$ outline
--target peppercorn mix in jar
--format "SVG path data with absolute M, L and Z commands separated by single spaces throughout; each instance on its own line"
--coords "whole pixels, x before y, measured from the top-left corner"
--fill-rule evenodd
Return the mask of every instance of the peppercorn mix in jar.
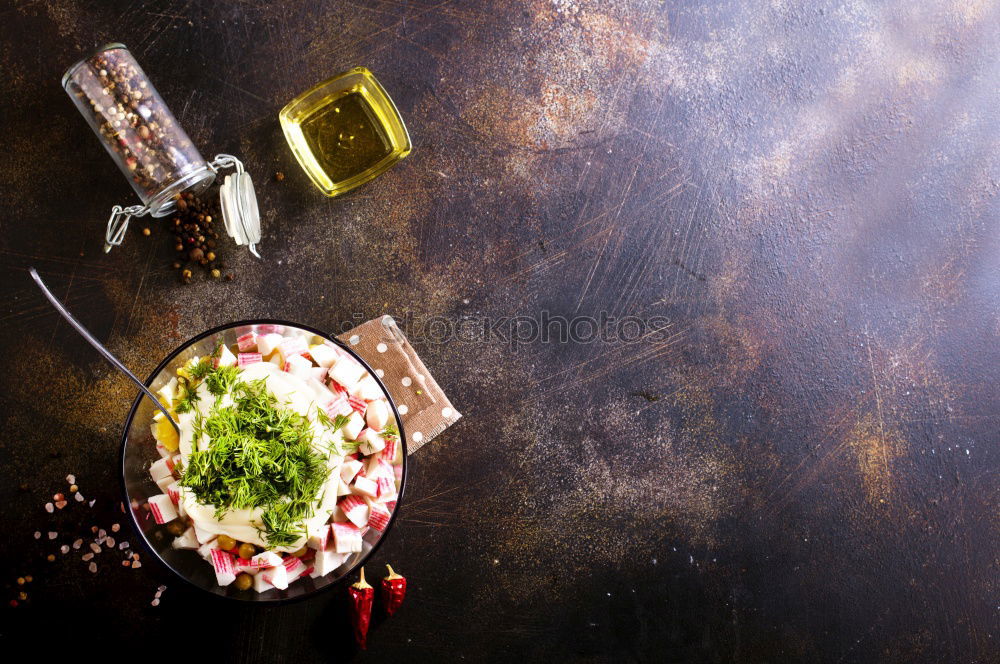
M 178 194 L 186 190 L 198 194 L 213 182 L 215 175 L 126 47 L 121 44 L 107 44 L 70 68 L 63 77 L 63 86 L 100 140 L 154 217 L 165 216 L 175 209 Z

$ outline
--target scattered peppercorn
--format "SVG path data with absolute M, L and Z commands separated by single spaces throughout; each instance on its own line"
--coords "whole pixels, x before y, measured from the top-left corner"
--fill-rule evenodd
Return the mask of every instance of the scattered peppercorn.
M 284 173 L 280 171 L 279 171 L 275 173 L 274 178 L 277 181 L 283 181 L 285 177 Z
M 220 236 L 212 228 L 212 224 L 217 218 L 217 203 L 214 195 L 206 195 L 204 200 L 186 191 L 178 197 L 175 214 L 167 220 L 166 224 L 174 239 L 174 247 L 178 255 L 172 263 L 172 268 L 179 271 L 180 280 L 184 283 L 190 283 L 194 277 L 193 266 L 197 265 L 203 267 L 210 278 L 220 278 L 223 266 L 216 262 L 219 257 L 215 240 Z M 214 270 L 219 270 L 219 275 L 214 274 Z
M 150 229 L 148 227 L 144 227 L 142 231 L 143 235 L 145 236 L 149 236 L 151 233 Z

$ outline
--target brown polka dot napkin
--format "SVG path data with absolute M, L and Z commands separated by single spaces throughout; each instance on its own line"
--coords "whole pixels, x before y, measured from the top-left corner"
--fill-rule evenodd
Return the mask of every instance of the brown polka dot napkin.
M 386 386 L 397 406 L 405 429 L 408 451 L 412 453 L 434 438 L 461 417 L 425 366 L 391 316 L 387 315 L 364 323 L 337 337 L 367 361 Z

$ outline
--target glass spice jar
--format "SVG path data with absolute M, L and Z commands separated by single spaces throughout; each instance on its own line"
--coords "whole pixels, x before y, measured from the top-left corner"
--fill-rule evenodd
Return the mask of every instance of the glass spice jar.
M 63 87 L 141 199 L 142 206 L 114 207 L 107 227 L 105 251 L 121 244 L 130 219 L 134 216 L 164 217 L 174 211 L 181 193 L 188 192 L 199 195 L 213 183 L 220 168 L 233 167 L 237 173 L 227 177 L 220 189 L 224 221 L 227 231 L 240 244 L 247 244 L 254 255 L 258 255 L 254 246 L 260 239 L 259 216 L 252 184 L 240 161 L 231 155 L 218 155 L 213 162 L 206 162 L 167 106 L 126 46 L 110 42 L 67 69 L 62 80 Z

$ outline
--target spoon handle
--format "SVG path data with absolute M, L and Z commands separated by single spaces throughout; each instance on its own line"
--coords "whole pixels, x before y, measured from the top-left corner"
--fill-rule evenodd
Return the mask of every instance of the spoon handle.
M 108 350 L 79 322 L 75 318 L 51 292 L 33 267 L 29 271 L 30 275 L 56 310 L 63 316 L 65 320 L 79 332 L 102 356 L 134 382 L 164 415 L 179 434 L 180 430 L 178 425 L 169 412 L 152 392 L 120 361 Z

